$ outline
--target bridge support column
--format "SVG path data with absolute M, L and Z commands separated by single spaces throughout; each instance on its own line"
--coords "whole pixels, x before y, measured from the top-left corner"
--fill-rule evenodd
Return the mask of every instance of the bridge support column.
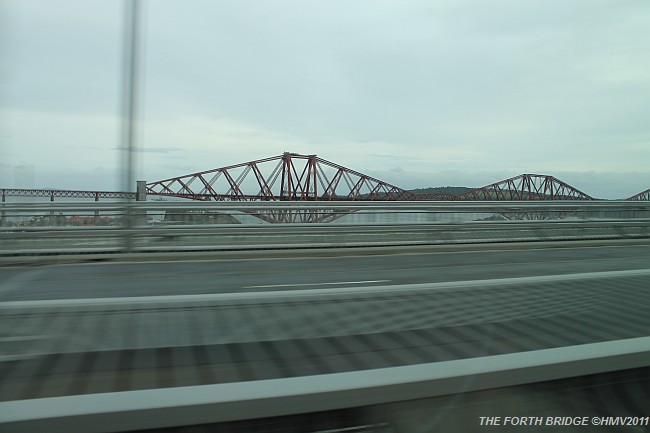
M 146 201 L 146 181 L 137 181 L 136 192 L 136 201 Z
M 50 210 L 48 220 L 50 226 L 55 226 L 56 224 L 57 223 L 55 214 L 53 210 Z M 52 193 L 50 196 L 50 202 L 53 203 L 54 201 L 54 196 Z
M 146 181 L 136 181 L 136 202 L 142 202 L 146 201 Z M 134 220 L 134 225 L 139 226 L 146 225 L 147 219 L 147 214 L 146 210 L 136 209 L 133 214 Z
M 2 201 L 1 199 L 2 205 L 2 209 L 0 215 L 0 226 L 5 226 L 7 223 L 6 215 L 6 211 L 4 208 L 4 204 L 6 201 L 6 196 L 3 189 L 2 194 Z
M 95 210 L 94 213 L 94 225 L 99 225 L 100 219 L 100 215 L 99 210 Z M 97 192 L 96 191 L 94 201 L 97 202 L 99 201 L 99 193 Z

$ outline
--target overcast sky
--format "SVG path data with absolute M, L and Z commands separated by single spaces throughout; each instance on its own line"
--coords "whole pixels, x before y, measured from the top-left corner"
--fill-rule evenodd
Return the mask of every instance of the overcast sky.
M 137 178 L 151 181 L 276 155 L 286 151 L 313 154 L 405 188 L 454 185 L 477 187 L 523 173 L 550 174 L 595 197 L 624 198 L 650 187 L 650 3 L 646 0 L 396 0 L 390 1 L 286 0 L 246 1 L 151 0 L 145 3 L 143 26 L 144 46 Z M 35 187 L 114 190 L 121 189 L 119 125 L 123 3 L 107 0 L 0 0 L 0 53 L 2 86 L 0 96 L 0 187 L 28 188 Z

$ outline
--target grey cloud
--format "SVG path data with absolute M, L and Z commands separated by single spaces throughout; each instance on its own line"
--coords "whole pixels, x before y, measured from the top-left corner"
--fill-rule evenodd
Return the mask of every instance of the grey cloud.
M 627 186 L 627 171 L 644 171 L 639 162 L 650 160 L 650 83 L 647 79 L 650 7 L 648 1 L 562 0 L 426 1 L 246 1 L 228 2 L 170 0 L 148 3 L 144 20 L 145 38 L 142 108 L 144 138 L 137 151 L 147 154 L 147 168 L 168 164 L 163 159 L 178 155 L 183 165 L 197 164 L 186 172 L 202 169 L 201 160 L 176 143 L 195 143 L 210 132 L 198 125 L 181 132 L 180 117 L 228 118 L 260 130 L 299 137 L 308 153 L 326 154 L 333 161 L 360 171 L 367 165 L 375 173 L 385 171 L 391 183 L 419 187 L 453 184 L 477 187 L 521 172 L 566 173 L 613 172 L 611 182 Z M 100 1 L 26 7 L 18 0 L 10 4 L 11 26 L 6 30 L 9 92 L 2 105 L 40 111 L 101 112 L 119 113 L 120 8 Z M 235 132 L 243 137 L 229 154 L 244 161 L 281 152 L 273 148 L 266 154 L 250 155 L 257 139 Z M 598 176 L 585 176 L 579 188 L 589 192 L 601 188 Z M 441 171 L 455 168 L 467 181 L 439 178 Z M 164 140 L 150 132 L 156 122 L 169 126 Z M 355 167 L 350 145 L 356 154 L 366 152 L 364 165 Z M 503 176 L 481 177 L 486 167 Z M 78 142 L 95 143 L 91 131 Z M 219 141 L 209 151 L 220 157 Z M 604 194 L 625 195 L 622 187 Z M 106 155 L 96 151 L 97 166 Z M 398 164 L 405 172 L 390 171 Z

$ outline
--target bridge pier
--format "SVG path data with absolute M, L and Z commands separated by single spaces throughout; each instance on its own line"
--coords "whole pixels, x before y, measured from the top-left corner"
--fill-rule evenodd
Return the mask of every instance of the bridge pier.
M 136 191 L 135 198 L 136 202 L 146 201 L 146 181 L 136 181 Z M 134 225 L 137 226 L 146 225 L 147 219 L 147 211 L 145 210 L 136 209 L 133 215 L 134 221 Z
M 55 214 L 56 213 L 52 210 L 50 210 L 48 220 L 50 226 L 55 226 L 57 222 Z M 54 194 L 51 194 L 50 197 L 50 201 L 52 204 L 55 200 L 54 199 Z
M 2 199 L 1 201 L 3 206 L 0 215 L 0 226 L 4 226 L 7 224 L 6 217 L 6 211 L 4 208 L 4 204 L 6 201 L 6 196 L 4 190 L 2 190 Z
M 96 227 L 99 223 L 100 221 L 100 215 L 99 210 L 95 210 L 94 213 L 94 224 Z M 97 202 L 99 201 L 99 194 L 100 193 L 96 192 L 95 193 L 94 201 Z
M 136 201 L 146 201 L 146 181 L 137 181 L 136 190 Z

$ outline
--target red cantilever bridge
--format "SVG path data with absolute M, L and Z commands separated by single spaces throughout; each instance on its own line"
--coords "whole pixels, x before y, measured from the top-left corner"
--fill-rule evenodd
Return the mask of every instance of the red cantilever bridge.
M 552 176 L 533 174 L 523 174 L 457 195 L 434 193 L 415 193 L 313 155 L 304 155 L 286 152 L 277 156 L 146 183 L 146 195 L 180 198 L 203 201 L 500 201 L 537 200 L 594 200 L 589 195 Z M 3 202 L 6 196 L 54 197 L 77 198 L 94 198 L 96 202 L 101 198 L 124 199 L 134 198 L 136 194 L 129 192 L 83 191 L 32 189 L 0 189 Z M 268 214 L 256 213 L 258 217 L 273 222 L 310 221 L 330 221 L 341 214 L 322 210 L 309 212 L 309 216 L 301 215 L 299 211 L 292 211 L 281 215 L 273 212 Z M 646 201 L 650 200 L 649 189 L 626 199 Z
M 285 153 L 278 156 L 157 181 L 146 185 L 146 194 L 209 201 L 416 201 L 446 201 L 469 200 L 483 201 L 506 200 L 592 200 L 590 196 L 551 176 L 525 174 L 457 195 L 434 193 L 418 194 L 312 155 L 303 155 L 292 153 Z M 338 210 L 259 210 L 251 213 L 269 222 L 328 222 L 350 212 Z
M 146 186 L 148 195 L 175 197 L 197 200 L 272 201 L 286 200 L 293 201 L 381 201 L 468 200 L 482 201 L 503 200 L 593 200 L 589 195 L 551 176 L 524 174 L 458 195 L 436 194 L 417 194 L 315 156 L 286 153 L 278 156 L 190 174 L 149 183 Z

